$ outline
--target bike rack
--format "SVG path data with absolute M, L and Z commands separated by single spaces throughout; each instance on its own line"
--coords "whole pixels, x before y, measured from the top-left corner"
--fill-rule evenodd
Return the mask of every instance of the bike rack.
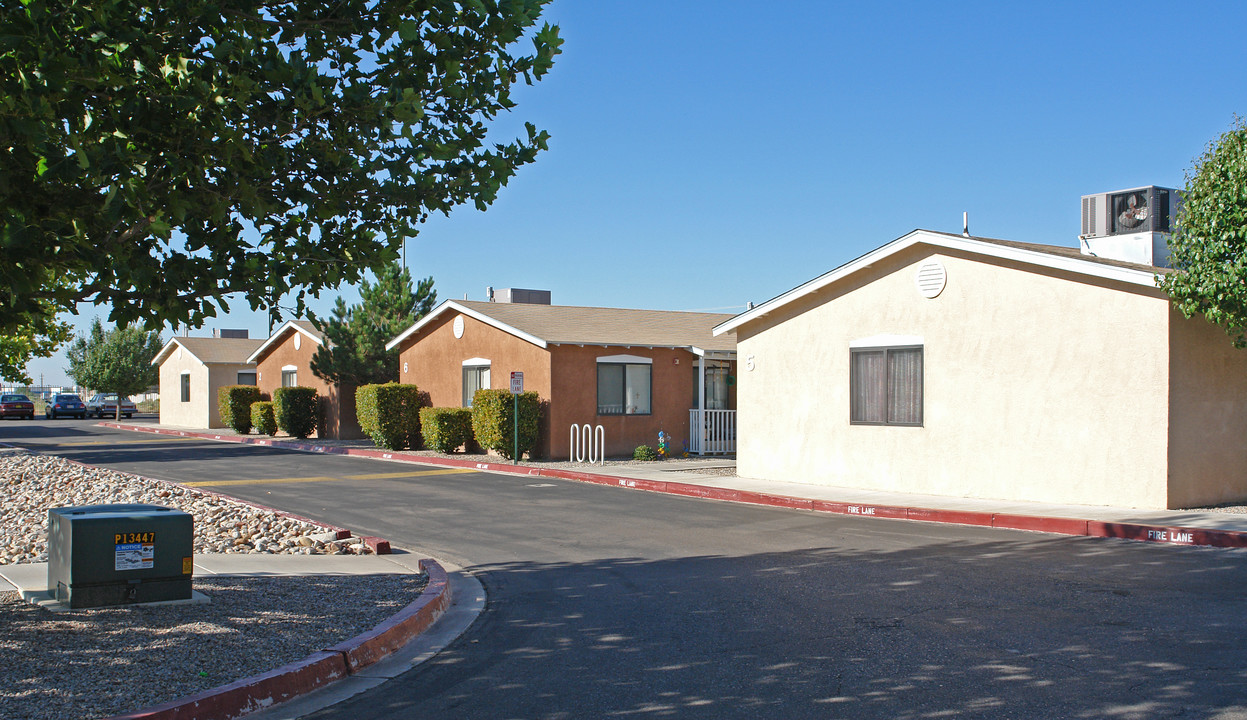
M 569 459 L 575 462 L 585 462 L 587 453 L 587 463 L 592 464 L 602 464 L 604 460 L 604 427 L 599 424 L 595 428 L 587 423 L 583 425 L 572 424 L 570 428 Z

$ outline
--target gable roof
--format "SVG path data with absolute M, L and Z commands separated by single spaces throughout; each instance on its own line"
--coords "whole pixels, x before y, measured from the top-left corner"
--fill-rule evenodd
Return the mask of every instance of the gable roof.
M 917 244 L 923 244 L 1004 259 L 1147 287 L 1156 287 L 1156 276 L 1171 273 L 1172 269 L 1085 255 L 1077 248 L 1019 242 L 983 237 L 972 237 L 919 229 L 914 231 L 734 317 L 714 328 L 715 335 L 732 332 L 741 326 L 893 255 Z
M 153 366 L 161 364 L 178 348 L 182 348 L 204 364 L 247 364 L 249 355 L 261 345 L 262 341 L 257 339 L 201 337 L 174 337 L 166 343 L 152 361 Z
M 447 300 L 387 344 L 386 349 L 393 349 L 439 317 L 449 313 L 458 312 L 543 348 L 553 345 L 579 345 L 687 348 L 698 354 L 706 352 L 735 352 L 735 335 L 715 337 L 711 328 L 731 318 L 729 314 L 588 307 Z
M 287 334 L 295 332 L 300 333 L 318 344 L 323 344 L 324 335 L 312 325 L 311 321 L 303 320 L 290 320 L 278 328 L 271 336 L 255 349 L 247 359 L 247 362 L 255 363 L 263 356 L 273 349 Z

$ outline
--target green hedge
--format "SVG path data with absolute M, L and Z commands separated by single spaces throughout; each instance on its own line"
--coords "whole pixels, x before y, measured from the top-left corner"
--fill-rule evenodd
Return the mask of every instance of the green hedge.
M 473 439 L 472 414 L 470 409 L 450 407 L 444 408 L 435 408 L 427 407 L 419 411 L 421 432 L 426 447 L 444 453 L 454 453 L 458 447 L 465 445 Z
M 256 401 L 250 405 L 250 418 L 252 426 L 256 429 L 258 433 L 271 436 L 275 436 L 277 432 L 277 425 L 272 401 Z
M 253 426 L 251 415 L 251 405 L 261 400 L 261 394 L 258 387 L 247 385 L 232 385 L 219 388 L 218 393 L 218 401 L 220 417 L 223 423 L 239 434 L 249 434 Z
M 473 432 L 477 441 L 484 449 L 496 451 L 506 459 L 515 459 L 513 414 L 514 402 L 512 394 L 506 389 L 482 389 L 475 392 L 471 411 Z M 541 402 L 536 392 L 526 392 L 518 395 L 519 423 L 519 456 L 526 452 L 531 455 L 536 446 L 539 437 L 541 416 Z
M 659 459 L 658 452 L 653 448 L 647 445 L 640 445 L 635 449 L 633 459 L 640 461 L 655 461 Z
M 273 408 L 278 428 L 294 438 L 307 438 L 322 423 L 319 417 L 320 406 L 316 390 L 309 387 L 295 386 L 278 388 L 274 391 Z
M 356 390 L 356 404 L 357 418 L 361 428 L 380 448 L 399 450 L 418 447 L 420 438 L 420 414 L 421 396 L 416 385 L 395 383 L 363 385 Z

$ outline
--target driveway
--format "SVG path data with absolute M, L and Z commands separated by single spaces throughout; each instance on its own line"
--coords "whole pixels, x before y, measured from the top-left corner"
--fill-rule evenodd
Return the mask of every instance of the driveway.
M 198 441 L 136 442 L 135 435 L 75 422 L 24 423 L 25 444 L 86 462 L 181 482 L 217 484 L 209 488 L 385 538 L 471 569 L 488 589 L 488 606 L 478 622 L 440 655 L 389 683 L 312 716 L 325 718 L 834 717 L 1247 717 L 1247 645 L 1243 625 L 1247 563 L 1245 551 L 1164 546 L 957 526 L 875 520 L 666 496 L 556 480 L 473 472 L 396 478 L 394 463 Z

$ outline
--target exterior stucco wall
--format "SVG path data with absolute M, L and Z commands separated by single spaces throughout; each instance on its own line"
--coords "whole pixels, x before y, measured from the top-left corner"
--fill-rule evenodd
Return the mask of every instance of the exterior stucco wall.
M 238 371 L 254 369 L 250 364 L 219 364 L 205 365 L 187 351 L 179 349 L 173 352 L 159 367 L 160 398 L 160 424 L 165 425 L 208 429 L 225 427 L 220 418 L 217 391 L 221 386 L 236 384 Z M 181 376 L 184 371 L 190 373 L 190 402 L 181 402 Z
M 459 313 L 450 312 L 436 319 L 400 346 L 400 382 L 414 384 L 423 392 L 428 392 L 432 407 L 462 407 L 463 361 L 478 358 L 490 360 L 490 388 L 508 389 L 510 385 L 510 372 L 524 372 L 524 390 L 538 393 L 541 400 L 551 400 L 551 368 L 549 351 L 515 336 L 465 315 L 463 337 L 455 338 L 452 325 Z M 538 454 L 549 456 L 550 432 L 543 432 L 543 442 Z
M 973 497 L 1165 508 L 1167 487 L 1168 311 L 1160 292 L 942 250 L 935 256 L 947 267 L 947 286 L 936 299 L 923 298 L 914 284 L 918 265 L 934 252 L 919 244 L 737 330 L 740 362 L 738 471 L 743 476 L 895 491 Z M 881 335 L 922 336 L 924 349 L 924 422 L 922 427 L 849 425 L 849 342 Z
M 561 459 L 569 456 L 571 424 L 603 425 L 605 456 L 631 456 L 639 445 L 657 446 L 659 430 L 672 435 L 671 449 L 678 452 L 688 440 L 689 410 L 696 406 L 696 355 L 686 350 L 662 348 L 557 346 L 551 351 L 554 385 L 549 413 L 551 433 L 551 457 Z M 597 357 L 626 355 L 651 359 L 651 415 L 597 415 Z
M 305 335 L 288 328 L 275 344 L 256 360 L 257 386 L 271 397 L 276 389 L 281 387 L 282 367 L 293 365 L 296 369 L 296 385 L 313 388 L 323 400 L 326 436 L 332 438 L 352 438 L 363 437 L 355 417 L 353 388 L 340 393 L 333 385 L 318 377 L 311 371 L 310 362 L 320 345 Z M 343 405 L 349 399 L 350 407 Z M 296 334 L 299 342 L 296 348 Z
M 1247 399 L 1247 350 L 1235 349 L 1226 333 L 1199 317 L 1186 319 L 1177 311 L 1171 309 L 1170 422 L 1169 447 L 1170 486 L 1169 507 L 1174 509 L 1247 500 Z

